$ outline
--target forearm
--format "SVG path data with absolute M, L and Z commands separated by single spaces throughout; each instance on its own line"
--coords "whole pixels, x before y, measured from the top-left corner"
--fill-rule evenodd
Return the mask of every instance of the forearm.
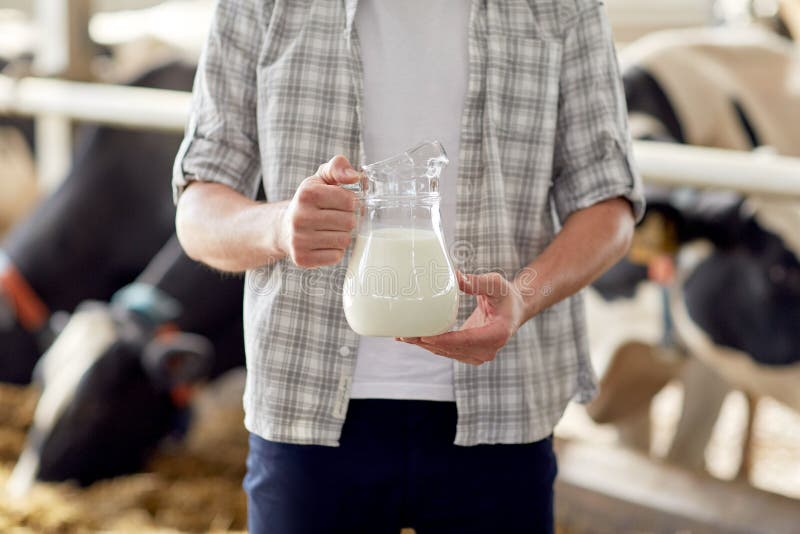
M 288 201 L 273 203 L 256 202 L 221 184 L 205 182 L 195 182 L 184 191 L 179 201 L 176 217 L 176 228 L 178 237 L 185 251 L 192 258 L 222 271 L 240 272 L 274 262 L 286 256 L 280 245 L 283 215 L 288 205 Z
M 591 283 L 624 256 L 629 247 L 633 232 L 634 222 L 630 206 L 626 200 L 619 198 L 603 202 L 576 212 L 568 218 L 562 230 L 549 246 L 516 277 L 514 284 L 521 292 L 524 302 L 524 320 L 526 321 L 548 307 L 572 295 Z

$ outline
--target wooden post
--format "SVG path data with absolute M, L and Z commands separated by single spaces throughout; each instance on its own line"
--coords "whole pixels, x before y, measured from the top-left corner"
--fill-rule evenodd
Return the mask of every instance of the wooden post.
M 88 26 L 91 13 L 91 0 L 35 0 L 35 16 L 40 35 L 40 39 L 34 63 L 34 70 L 39 76 L 56 77 L 81 81 L 91 81 L 91 61 L 94 55 L 94 47 L 89 36 Z
M 33 67 L 37 75 L 87 81 L 91 79 L 91 62 L 93 55 L 93 45 L 89 37 L 88 29 L 91 0 L 35 0 L 35 15 L 40 37 Z M 68 171 L 72 158 L 73 146 L 72 123 L 68 117 L 55 114 L 36 114 L 37 172 L 43 190 L 52 190 L 59 184 Z

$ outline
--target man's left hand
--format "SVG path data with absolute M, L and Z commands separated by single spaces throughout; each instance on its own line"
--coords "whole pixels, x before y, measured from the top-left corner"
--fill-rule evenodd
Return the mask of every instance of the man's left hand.
M 497 353 L 516 332 L 524 321 L 525 306 L 522 294 L 516 286 L 497 273 L 478 275 L 468 275 L 457 272 L 460 289 L 464 292 L 477 296 L 477 307 L 459 330 L 435 336 L 412 338 L 396 338 L 401 341 L 419 346 L 436 354 L 474 365 L 480 365 L 494 359 Z

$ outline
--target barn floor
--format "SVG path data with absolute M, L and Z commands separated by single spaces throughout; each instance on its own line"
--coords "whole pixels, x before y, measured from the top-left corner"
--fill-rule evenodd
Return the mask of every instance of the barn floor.
M 247 450 L 247 436 L 242 426 L 241 409 L 231 408 L 204 414 L 184 444 L 164 447 L 143 473 L 97 483 L 83 490 L 70 484 L 37 484 L 25 499 L 15 500 L 6 495 L 0 496 L 0 532 L 31 533 L 73 533 L 109 530 L 124 532 L 234 532 L 246 529 L 246 501 L 240 485 L 244 472 L 244 460 Z M 4 486 L 23 444 L 24 432 L 30 421 L 37 393 L 32 389 L 0 385 L 0 487 Z
M 237 386 L 237 377 L 233 376 L 228 382 L 201 396 L 195 403 L 198 422 L 184 443 L 165 446 L 152 461 L 145 472 L 98 483 L 84 489 L 68 484 L 36 484 L 25 498 L 17 500 L 6 495 L 3 489 L 23 445 L 26 430 L 30 423 L 37 398 L 37 390 L 0 384 L 0 532 L 19 534 L 74 534 L 101 531 L 148 533 L 202 532 L 227 533 L 246 531 L 246 499 L 240 485 L 244 475 L 247 450 L 247 434 L 242 425 L 241 391 Z M 401 534 L 413 534 L 413 530 L 406 530 Z M 570 534 L 562 529 L 557 534 Z
M 233 376 L 231 382 L 200 398 L 196 405 L 198 423 L 183 444 L 164 447 L 148 466 L 146 472 L 97 483 L 84 489 L 68 484 L 37 483 L 25 498 L 17 500 L 6 495 L 3 489 L 23 445 L 26 430 L 30 423 L 38 394 L 36 390 L 0 384 L 0 532 L 18 534 L 75 534 L 102 531 L 169 534 L 187 532 L 246 533 L 246 499 L 240 485 L 244 475 L 247 450 L 247 434 L 243 427 L 240 394 Z M 559 527 L 556 534 L 572 534 Z M 414 534 L 414 530 L 406 529 L 400 534 Z
M 246 527 L 246 500 L 240 486 L 247 448 L 247 435 L 243 428 L 239 394 L 234 384 L 227 393 L 214 390 L 197 401 L 198 423 L 183 444 L 166 444 L 143 473 L 97 483 L 83 490 L 70 484 L 37 484 L 25 499 L 15 500 L 1 492 L 23 444 L 25 430 L 30 423 L 37 395 L 34 389 L 0 385 L 0 532 L 29 533 L 77 533 L 101 531 L 130 532 L 243 532 Z M 760 408 L 764 413 L 763 424 L 756 428 L 756 484 L 765 489 L 798 497 L 800 471 L 800 418 L 777 405 L 768 403 Z M 723 477 L 732 470 L 738 460 L 736 453 L 738 412 L 741 408 L 734 398 L 725 409 L 728 414 L 719 425 L 710 448 L 712 471 Z M 579 407 L 572 407 L 560 429 L 560 435 L 587 440 L 609 441 L 614 439 L 613 431 L 590 424 Z M 656 408 L 663 422 L 656 431 L 656 441 L 663 440 L 676 419 L 679 393 L 669 388 L 662 396 Z

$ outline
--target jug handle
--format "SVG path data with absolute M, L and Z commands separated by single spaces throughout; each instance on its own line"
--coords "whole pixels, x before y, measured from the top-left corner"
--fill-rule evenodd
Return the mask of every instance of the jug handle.
M 358 182 L 351 184 L 340 184 L 340 187 L 355 193 L 359 199 L 363 198 L 368 190 L 369 181 L 365 173 L 362 172 Z

